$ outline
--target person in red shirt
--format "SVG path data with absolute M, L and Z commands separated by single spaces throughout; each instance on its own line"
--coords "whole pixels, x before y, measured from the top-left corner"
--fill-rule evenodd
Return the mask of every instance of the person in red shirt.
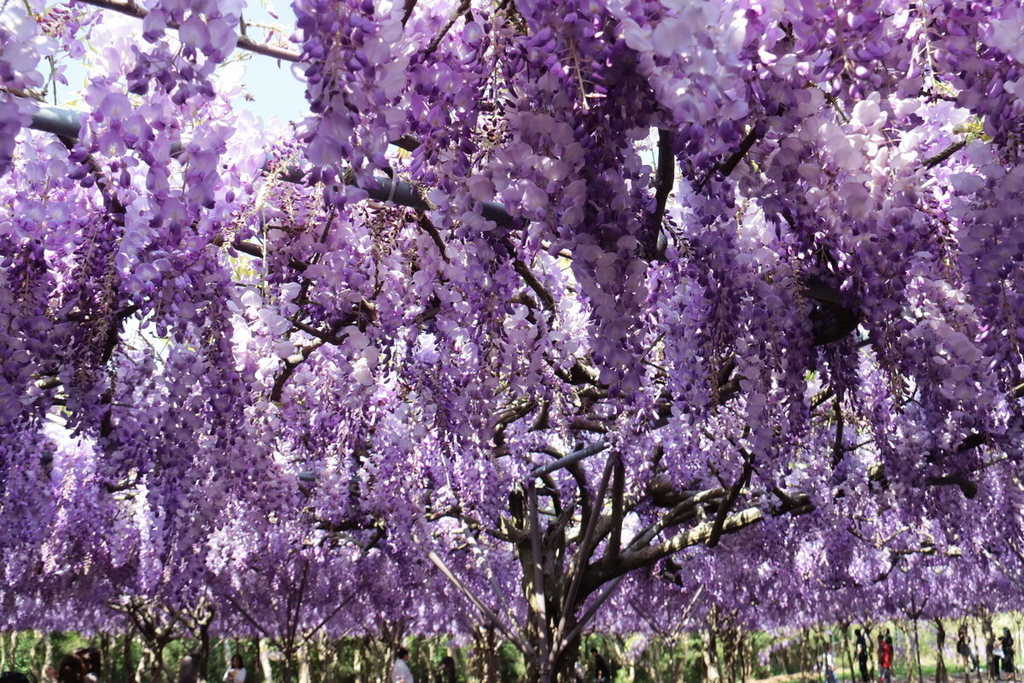
M 878 658 L 879 672 L 879 680 L 881 683 L 882 675 L 883 654 L 885 649 L 885 643 L 883 634 L 880 632 L 877 637 L 877 644 L 876 653 Z
M 881 671 L 879 683 L 892 683 L 893 644 L 891 636 L 887 631 L 883 641 L 881 634 L 879 637 L 879 649 L 880 667 Z

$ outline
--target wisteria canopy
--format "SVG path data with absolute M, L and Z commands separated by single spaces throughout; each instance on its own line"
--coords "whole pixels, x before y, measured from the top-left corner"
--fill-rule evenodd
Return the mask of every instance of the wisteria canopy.
M 362 633 L 399 620 L 412 632 L 470 633 L 489 628 L 520 647 L 535 680 L 553 680 L 576 655 L 584 630 L 684 629 L 715 610 L 761 628 L 862 615 L 1021 608 L 1024 393 L 1024 9 L 1019 2 L 733 0 L 295 0 L 296 31 L 289 37 L 246 24 L 243 0 L 4 1 L 0 39 L 0 628 L 99 629 L 126 600 L 219 604 L 221 631 Z M 242 111 L 236 60 L 287 61 L 305 85 L 308 116 L 291 127 Z M 69 62 L 85 64 L 90 76 L 70 125 L 54 126 L 43 102 Z

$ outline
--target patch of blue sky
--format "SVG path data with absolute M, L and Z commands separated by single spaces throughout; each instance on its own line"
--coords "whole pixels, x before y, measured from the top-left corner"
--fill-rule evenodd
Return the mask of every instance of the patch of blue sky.
M 310 112 L 305 97 L 305 86 L 292 63 L 237 49 L 218 71 L 218 77 L 237 83 L 238 87 L 227 88 L 237 93 L 233 103 L 236 109 L 247 111 L 269 123 L 275 118 L 285 125 L 301 121 Z M 267 0 L 253 0 L 245 9 L 242 16 L 247 36 L 259 42 L 273 43 L 297 51 L 299 47 L 289 43 L 282 45 L 282 39 L 292 35 L 296 18 L 289 3 L 277 9 Z M 53 84 L 47 94 L 48 104 L 80 110 L 84 107 L 81 95 L 87 87 L 90 79 L 90 60 L 88 50 L 81 60 L 65 60 L 61 64 L 67 85 Z M 138 32 L 141 41 L 141 21 L 108 11 L 103 21 L 117 22 L 127 31 Z

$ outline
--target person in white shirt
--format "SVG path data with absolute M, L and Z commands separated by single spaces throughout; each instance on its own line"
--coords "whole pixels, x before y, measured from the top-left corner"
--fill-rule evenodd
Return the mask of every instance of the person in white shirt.
M 403 647 L 398 650 L 395 663 L 393 668 L 391 677 L 392 683 L 414 683 L 414 678 L 405 660 L 408 657 L 409 651 Z
M 231 657 L 231 666 L 225 673 L 223 679 L 224 683 L 244 683 L 246 676 L 246 670 L 241 656 L 236 654 Z
M 835 668 L 835 662 L 830 643 L 825 641 L 823 654 L 819 656 L 819 664 L 824 676 L 824 683 L 836 683 Z

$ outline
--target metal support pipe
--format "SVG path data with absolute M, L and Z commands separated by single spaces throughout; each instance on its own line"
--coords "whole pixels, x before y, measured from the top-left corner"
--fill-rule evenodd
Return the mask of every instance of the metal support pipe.
M 80 112 L 49 106 L 40 106 L 32 118 L 29 128 L 77 141 L 81 130 Z M 408 182 L 400 181 L 392 191 L 392 179 L 385 176 L 377 176 L 373 187 L 364 187 L 371 199 L 384 202 L 390 201 L 398 205 L 405 206 L 419 210 L 427 210 L 428 206 L 416 188 Z M 486 219 L 508 228 L 513 226 L 513 219 L 502 204 L 495 202 L 488 202 L 483 204 L 481 215 Z M 286 181 L 299 184 L 305 183 L 306 173 L 296 166 L 281 177 Z

